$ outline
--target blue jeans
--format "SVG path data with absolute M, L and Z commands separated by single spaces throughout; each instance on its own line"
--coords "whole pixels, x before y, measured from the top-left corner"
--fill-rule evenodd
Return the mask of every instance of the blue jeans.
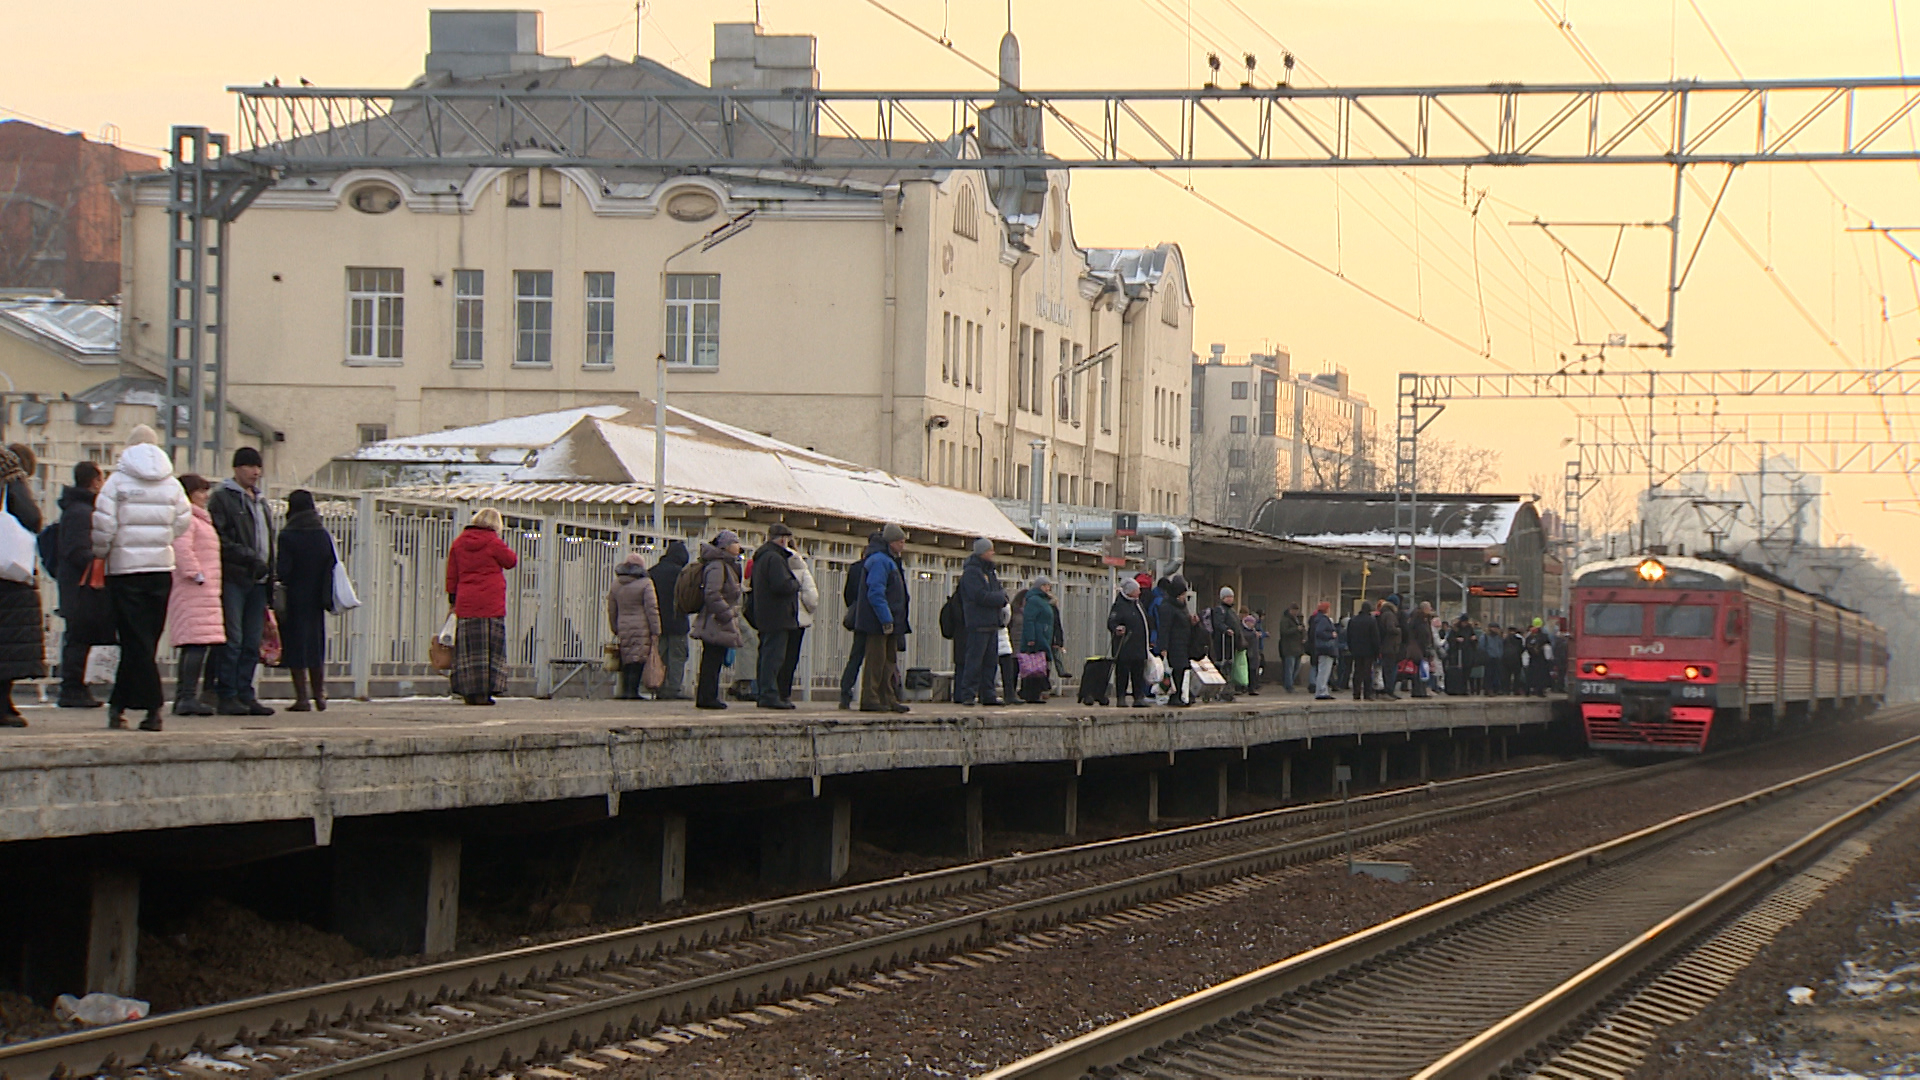
M 254 684 L 270 591 L 268 583 L 223 583 L 222 593 L 226 641 L 218 656 L 217 691 L 220 699 L 256 700 Z
M 1291 692 L 1295 689 L 1301 656 L 1297 655 L 1289 655 L 1283 653 L 1281 659 L 1281 681 L 1284 691 Z
M 995 678 L 998 671 L 998 628 L 977 629 L 967 631 L 963 670 L 956 672 L 955 702 L 963 704 L 995 700 Z

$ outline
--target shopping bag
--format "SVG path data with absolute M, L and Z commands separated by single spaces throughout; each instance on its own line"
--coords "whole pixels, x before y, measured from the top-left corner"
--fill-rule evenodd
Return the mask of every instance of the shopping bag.
M 260 662 L 267 667 L 280 667 L 283 654 L 283 647 L 277 617 L 270 609 L 266 614 L 260 649 Z
M 1150 685 L 1157 685 L 1166 677 L 1166 663 L 1159 655 L 1149 654 L 1145 662 L 1144 675 L 1145 681 Z
M 436 672 L 447 673 L 451 671 L 454 665 L 454 649 L 436 638 L 429 643 L 428 657 L 430 665 Z
M 1192 662 L 1192 670 L 1196 679 L 1204 686 L 1221 686 L 1226 684 L 1226 679 L 1210 659 L 1201 658 Z
M 450 649 L 454 646 L 456 640 L 457 622 L 457 616 L 450 614 L 436 636 L 436 641 Z
M 608 643 L 603 646 L 603 669 L 610 673 L 620 672 L 622 666 L 620 645 L 616 643 Z
M 666 676 L 666 668 L 657 646 L 649 654 L 642 671 L 642 686 L 650 691 L 657 690 L 664 684 Z
M 1017 655 L 1018 670 L 1021 678 L 1027 678 L 1047 675 L 1050 660 L 1045 652 L 1022 652 Z
M 0 488 L 0 579 L 20 583 L 30 582 L 34 579 L 37 556 L 37 537 L 6 509 L 7 494 Z
M 332 613 L 338 614 L 360 607 L 361 603 L 344 564 L 339 558 L 337 545 L 334 545 L 335 562 L 333 567 L 331 596 L 328 609 Z
M 90 685 L 110 684 L 115 681 L 122 651 L 118 645 L 94 645 L 89 648 L 85 667 L 84 682 Z
M 1248 652 L 1242 651 L 1236 654 L 1232 667 L 1233 671 L 1232 677 L 1235 684 L 1243 687 L 1248 685 L 1249 676 L 1248 669 Z

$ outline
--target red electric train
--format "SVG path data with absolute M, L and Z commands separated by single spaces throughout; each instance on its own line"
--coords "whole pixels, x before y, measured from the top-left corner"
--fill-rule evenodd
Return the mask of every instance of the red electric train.
M 1608 560 L 1587 565 L 1575 575 L 1572 612 L 1575 640 L 1568 679 L 1590 746 L 1596 750 L 1687 753 L 1759 733 L 1777 731 L 1818 718 L 1857 715 L 1881 704 L 1886 689 L 1889 657 L 1885 632 L 1860 614 L 1750 567 L 1717 559 L 1651 556 Z

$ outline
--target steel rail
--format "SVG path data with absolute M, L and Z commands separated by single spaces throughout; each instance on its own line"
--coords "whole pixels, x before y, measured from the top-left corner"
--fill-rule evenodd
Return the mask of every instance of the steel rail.
M 1064 1080 L 1081 1077 L 1170 1045 L 1205 1041 L 1208 1028 L 1348 969 L 1412 945 L 1435 934 L 1557 886 L 1596 867 L 1616 863 L 1779 798 L 1920 746 L 1918 735 L 1789 780 L 1706 807 L 1532 867 L 1075 1038 L 987 1074 L 982 1080 Z M 1918 773 L 1862 805 L 1876 808 L 1920 782 Z M 1850 813 L 1827 823 L 1823 829 L 1857 817 Z
M 473 994 L 492 984 L 537 982 L 636 958 L 702 948 L 767 932 L 1025 880 L 1338 818 L 1345 812 L 1340 801 L 1326 801 L 1072 846 L 975 862 L 948 868 L 746 904 L 702 914 L 159 1015 L 137 1021 L 0 1046 L 0 1080 L 38 1080 L 58 1074 L 85 1075 L 107 1063 L 166 1059 L 194 1046 L 225 1045 L 279 1029 L 329 1025 L 371 1007 L 377 1012 L 407 1001 L 433 1002 Z M 1513 783 L 1593 769 L 1591 758 L 1396 788 L 1352 798 L 1347 805 L 1355 814 L 1368 814 Z M 1692 764 L 1696 759 L 1685 759 L 1627 772 L 1608 772 L 1598 779 L 1636 779 Z

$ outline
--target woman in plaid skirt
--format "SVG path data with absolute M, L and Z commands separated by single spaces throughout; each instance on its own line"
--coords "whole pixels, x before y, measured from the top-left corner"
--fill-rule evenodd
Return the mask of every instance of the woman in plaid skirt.
M 457 620 L 452 674 L 452 692 L 470 705 L 494 705 L 496 696 L 507 691 L 506 646 L 506 572 L 517 565 L 517 555 L 499 536 L 503 520 L 498 510 L 490 507 L 478 510 L 471 523 L 452 544 L 447 565 L 447 590 Z

